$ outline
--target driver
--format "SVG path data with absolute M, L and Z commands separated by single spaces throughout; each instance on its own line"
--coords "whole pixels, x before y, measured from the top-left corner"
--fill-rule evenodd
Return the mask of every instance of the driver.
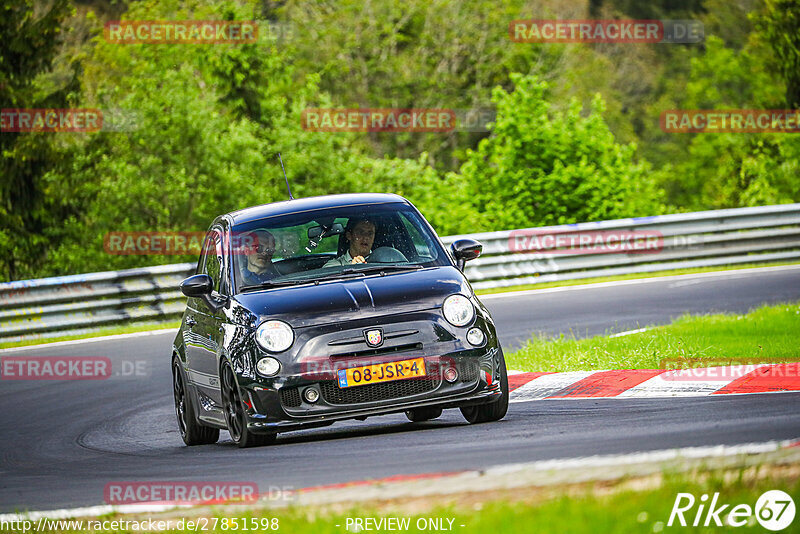
M 242 270 L 242 279 L 243 285 L 259 285 L 271 279 L 279 274 L 272 263 L 272 258 L 275 252 L 276 244 L 274 236 L 269 232 L 265 230 L 256 230 L 246 235 L 251 239 L 251 244 L 245 248 L 246 264 Z
M 372 220 L 361 218 L 362 219 L 352 218 L 348 222 L 344 235 L 349 245 L 348 250 L 342 255 L 325 263 L 323 267 L 340 266 L 349 264 L 366 263 L 365 257 L 370 255 L 376 232 L 376 224 Z

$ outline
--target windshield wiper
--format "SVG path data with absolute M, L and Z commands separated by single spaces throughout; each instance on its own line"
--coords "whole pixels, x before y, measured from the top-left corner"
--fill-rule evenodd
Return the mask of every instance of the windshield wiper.
M 365 276 L 362 270 L 358 270 L 350 268 L 342 270 L 324 274 L 316 278 L 317 281 L 324 280 L 334 279 L 339 278 L 350 278 L 361 277 Z
M 368 264 L 364 267 L 357 267 L 359 268 L 352 267 L 344 269 L 342 272 L 346 273 L 355 272 L 361 273 L 370 272 L 394 270 L 417 270 L 423 268 L 423 266 L 418 264 Z
M 393 270 L 398 271 L 417 270 L 424 267 L 418 264 L 355 264 L 358 265 L 363 265 L 363 267 L 347 267 L 341 270 L 326 274 L 316 279 L 325 280 L 340 278 L 346 278 L 363 277 L 370 273 L 380 272 L 384 274 L 389 271 Z
M 294 280 L 272 281 L 266 281 L 262 283 L 258 284 L 243 286 L 239 288 L 239 292 L 258 289 L 263 289 L 273 287 L 278 287 L 298 285 L 302 284 L 315 283 L 315 280 L 311 279 L 304 279 L 302 280 Z
M 349 278 L 364 277 L 368 273 L 391 271 L 405 271 L 422 269 L 424 266 L 417 264 L 390 264 L 386 265 L 376 264 L 368 264 L 363 267 L 350 267 L 323 275 L 314 279 L 272 281 L 268 281 L 258 284 L 239 287 L 240 292 L 251 290 L 297 285 L 302 284 L 315 284 L 322 280 L 327 280 L 339 278 Z

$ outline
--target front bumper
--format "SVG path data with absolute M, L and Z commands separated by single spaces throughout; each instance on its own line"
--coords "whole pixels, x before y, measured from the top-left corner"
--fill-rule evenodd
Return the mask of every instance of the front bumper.
M 239 361 L 243 364 L 234 366 L 243 399 L 247 405 L 248 427 L 252 432 L 280 432 L 327 425 L 340 420 L 402 412 L 413 408 L 431 406 L 446 408 L 493 402 L 500 398 L 500 363 L 501 353 L 493 323 L 479 312 L 472 324 L 459 328 L 449 325 L 439 313 L 427 311 L 351 322 L 346 325 L 326 325 L 297 331 L 295 346 L 282 357 L 282 372 L 276 377 L 268 379 L 257 375 L 252 368 L 262 353 L 255 352 Z M 427 376 L 339 389 L 336 379 L 336 370 L 378 363 L 395 362 L 424 357 Z M 384 342 L 378 349 L 368 347 L 364 340 L 366 330 L 379 327 L 383 330 Z M 477 325 L 486 333 L 484 346 L 474 347 L 466 341 L 466 332 Z M 320 396 L 316 402 L 308 402 L 303 395 L 305 388 L 316 388 Z M 450 383 L 443 378 L 443 370 L 453 366 L 458 372 L 458 378 Z M 258 350 L 251 344 L 251 350 Z
M 331 376 L 311 376 L 287 381 L 276 389 L 254 382 L 241 389 L 248 400 L 248 429 L 254 432 L 281 432 L 328 425 L 336 421 L 402 412 L 413 408 L 433 406 L 443 408 L 452 408 L 498 401 L 501 394 L 497 348 L 485 348 L 478 353 L 450 355 L 443 357 L 425 357 L 426 368 L 434 370 L 429 376 L 340 389 Z M 455 367 L 459 374 L 453 384 L 443 379 L 442 371 L 447 367 Z M 303 393 L 306 388 L 316 388 L 320 394 L 318 400 L 312 404 L 304 399 Z

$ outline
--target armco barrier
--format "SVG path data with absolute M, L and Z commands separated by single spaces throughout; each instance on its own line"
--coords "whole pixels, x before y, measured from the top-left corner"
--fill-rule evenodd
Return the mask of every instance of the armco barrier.
M 800 261 L 800 204 L 782 205 L 688 213 L 446 237 L 442 241 L 448 245 L 459 238 L 469 237 L 484 243 L 483 256 L 467 264 L 465 272 L 475 289 L 482 289 L 620 274 L 655 272 L 672 269 L 716 266 L 755 262 Z M 162 321 L 179 318 L 186 303 L 178 288 L 180 281 L 193 271 L 195 264 L 186 263 L 137 269 L 0 283 L 0 342 L 85 332 L 105 326 L 134 321 Z M 636 232 L 659 236 L 658 252 L 644 253 L 566 253 L 545 248 L 535 252 L 514 252 L 514 236 L 567 234 L 576 232 L 585 233 L 608 232 Z

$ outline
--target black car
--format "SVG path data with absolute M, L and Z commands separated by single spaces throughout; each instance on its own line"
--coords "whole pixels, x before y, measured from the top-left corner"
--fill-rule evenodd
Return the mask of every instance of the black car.
M 304 198 L 254 207 L 216 217 L 207 234 L 195 274 L 182 282 L 181 291 L 189 298 L 180 329 L 173 345 L 172 364 L 175 406 L 181 434 L 186 445 L 216 443 L 220 429 L 226 429 L 240 447 L 270 443 L 279 432 L 324 426 L 339 420 L 402 412 L 413 422 L 437 418 L 445 408 L 459 408 L 469 423 L 496 421 L 506 414 L 509 396 L 505 363 L 492 318 L 462 273 L 465 261 L 478 257 L 483 247 L 472 239 L 459 239 L 447 251 L 427 221 L 407 199 L 391 194 L 354 194 Z

